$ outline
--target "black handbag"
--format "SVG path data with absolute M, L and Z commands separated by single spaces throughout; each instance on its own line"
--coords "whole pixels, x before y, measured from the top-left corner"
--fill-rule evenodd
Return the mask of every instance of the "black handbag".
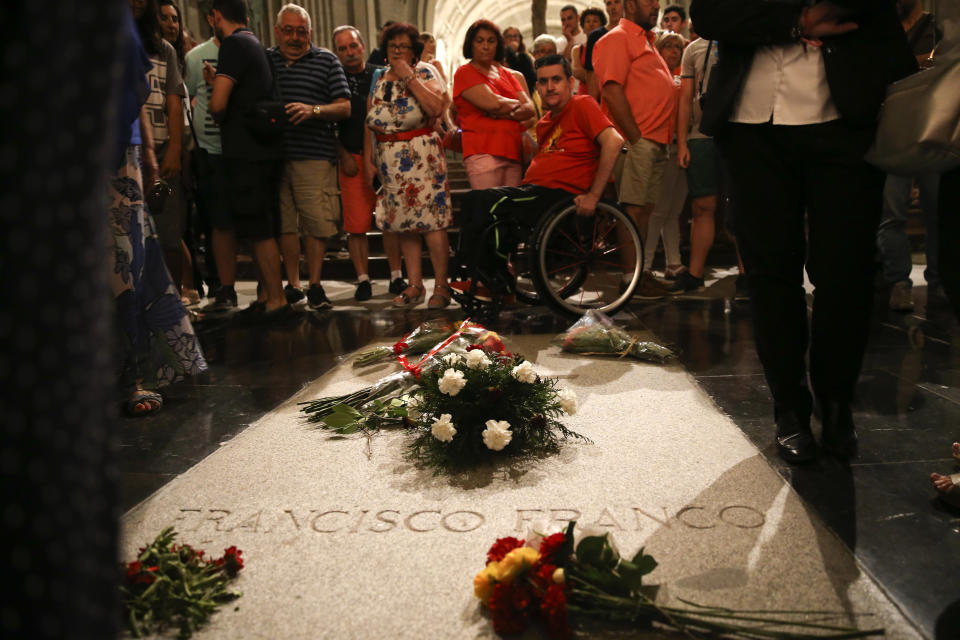
M 265 141 L 272 141 L 281 136 L 287 124 L 287 116 L 285 110 L 286 103 L 278 100 L 260 100 L 247 112 L 247 127 L 254 136 Z
M 258 139 L 262 142 L 267 143 L 275 142 L 283 133 L 288 124 L 288 117 L 285 110 L 286 103 L 280 99 L 280 94 L 275 71 L 271 70 L 273 85 L 271 97 L 256 101 L 248 111 L 245 118 L 248 130 Z

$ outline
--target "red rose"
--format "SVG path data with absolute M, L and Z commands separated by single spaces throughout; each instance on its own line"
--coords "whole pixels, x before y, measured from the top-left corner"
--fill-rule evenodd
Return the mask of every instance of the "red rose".
M 555 557 L 566 540 L 566 535 L 562 532 L 557 532 L 543 539 L 540 547 L 540 551 L 542 562 L 549 563 L 559 564 L 559 561 L 565 559 Z
M 496 540 L 487 553 L 487 563 L 494 562 L 498 562 L 504 558 L 509 552 L 524 545 L 524 541 L 513 537 L 505 537 Z

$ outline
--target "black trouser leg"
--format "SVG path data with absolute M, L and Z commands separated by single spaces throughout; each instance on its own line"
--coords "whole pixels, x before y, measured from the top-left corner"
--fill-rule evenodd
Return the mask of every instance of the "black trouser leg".
M 940 184 L 938 214 L 939 224 L 939 261 L 940 281 L 958 319 L 960 319 L 960 254 L 955 243 L 960 239 L 960 167 L 942 175 Z
M 787 412 L 794 413 L 802 425 L 809 420 L 811 401 L 806 385 L 805 355 L 808 337 L 807 313 L 803 281 L 805 254 L 804 211 L 804 182 L 801 161 L 772 125 L 749 125 L 731 124 L 715 139 L 728 173 L 736 236 L 750 285 L 756 347 L 774 402 L 777 419 Z
M 874 130 L 848 127 L 841 120 L 809 128 L 796 143 L 804 148 L 809 241 L 808 274 L 815 288 L 814 293 L 810 349 L 810 379 L 814 394 L 820 402 L 851 402 L 866 347 L 873 296 L 873 275 L 876 236 L 881 212 L 884 175 L 862 159 L 873 138 Z
M 850 128 L 841 121 L 805 126 L 731 125 L 716 139 L 729 169 L 738 240 L 750 281 L 757 347 L 778 413 L 787 410 L 809 415 L 810 397 L 805 385 L 804 360 L 808 340 L 806 306 L 802 283 L 804 261 L 815 289 L 810 343 L 810 382 L 821 401 L 850 402 L 866 346 L 872 295 L 871 278 L 875 236 L 881 207 L 882 175 L 861 159 L 873 136 L 870 130 Z M 809 252 L 805 255 L 805 217 L 809 224 Z

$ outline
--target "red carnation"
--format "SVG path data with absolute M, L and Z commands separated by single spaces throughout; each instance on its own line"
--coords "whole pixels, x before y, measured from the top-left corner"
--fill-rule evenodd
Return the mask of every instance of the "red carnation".
M 223 559 L 225 565 L 225 569 L 228 575 L 235 577 L 238 573 L 245 566 L 242 557 L 242 551 L 235 546 L 228 547 L 230 548 L 225 549 Z
M 139 562 L 135 561 L 128 564 L 126 577 L 128 583 L 135 584 L 150 584 L 155 581 L 156 577 L 149 573 L 159 571 L 157 566 L 146 568 Z
M 555 557 L 567 539 L 563 532 L 558 532 L 546 537 L 542 540 L 540 548 L 541 560 L 545 563 L 558 563 L 561 558 Z
M 554 638 L 567 638 L 570 634 L 566 598 L 563 585 L 552 584 L 547 590 L 540 602 L 540 610 L 550 636 Z
M 522 585 L 498 583 L 494 587 L 488 603 L 495 631 L 500 634 L 517 634 L 523 632 L 529 624 L 529 615 L 527 610 L 532 600 L 529 588 Z
M 473 344 L 470 345 L 465 348 L 467 352 L 475 350 L 482 350 L 483 348 L 481 345 Z
M 524 545 L 524 541 L 513 537 L 504 537 L 497 540 L 491 547 L 487 554 L 487 562 L 498 562 L 504 558 L 509 552 Z
M 133 579 L 140 573 L 141 569 L 141 564 L 135 560 L 134 562 L 130 562 L 127 566 L 127 571 L 126 576 L 129 581 L 134 581 Z
M 542 564 L 538 563 L 538 567 L 535 572 L 532 579 L 537 586 L 542 590 L 546 590 L 549 586 L 553 585 L 553 573 L 558 569 L 556 565 L 546 563 Z

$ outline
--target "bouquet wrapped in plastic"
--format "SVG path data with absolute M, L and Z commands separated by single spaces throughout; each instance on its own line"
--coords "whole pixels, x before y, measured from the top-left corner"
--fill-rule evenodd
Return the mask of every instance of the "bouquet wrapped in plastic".
M 379 346 L 359 353 L 353 362 L 353 366 L 357 368 L 391 360 L 400 355 L 416 355 L 426 353 L 429 349 L 455 332 L 458 327 L 457 323 L 441 321 L 428 321 L 419 325 L 404 336 L 392 346 Z
M 373 385 L 349 394 L 327 397 L 301 403 L 309 421 L 319 423 L 323 427 L 345 435 L 361 429 L 372 429 L 393 424 L 407 424 L 406 400 L 412 391 L 419 387 L 421 373 L 433 371 L 445 364 L 443 358 L 452 354 L 465 354 L 473 344 L 495 352 L 505 352 L 505 347 L 497 334 L 478 324 L 465 320 L 448 333 L 433 328 L 425 329 L 419 336 L 444 334 L 443 338 L 422 351 L 424 357 L 413 363 L 407 356 L 408 351 L 395 356 L 403 368 L 400 372 L 382 378 Z M 419 329 L 431 323 L 424 323 Z M 419 343 L 424 338 L 416 338 Z
M 465 322 L 431 321 L 423 322 L 391 346 L 379 346 L 363 352 L 359 353 L 353 362 L 353 366 L 359 368 L 382 362 L 388 361 L 399 356 L 412 356 L 425 354 L 436 345 L 457 332 L 463 335 L 476 338 L 478 344 L 490 336 L 496 337 L 495 333 L 489 331 L 481 325 L 467 321 Z
M 611 318 L 598 311 L 590 310 L 564 333 L 557 337 L 555 341 L 563 351 L 585 355 L 609 355 L 621 357 L 630 357 L 656 363 L 664 363 L 676 356 L 669 348 L 654 341 L 643 341 L 615 325 Z

